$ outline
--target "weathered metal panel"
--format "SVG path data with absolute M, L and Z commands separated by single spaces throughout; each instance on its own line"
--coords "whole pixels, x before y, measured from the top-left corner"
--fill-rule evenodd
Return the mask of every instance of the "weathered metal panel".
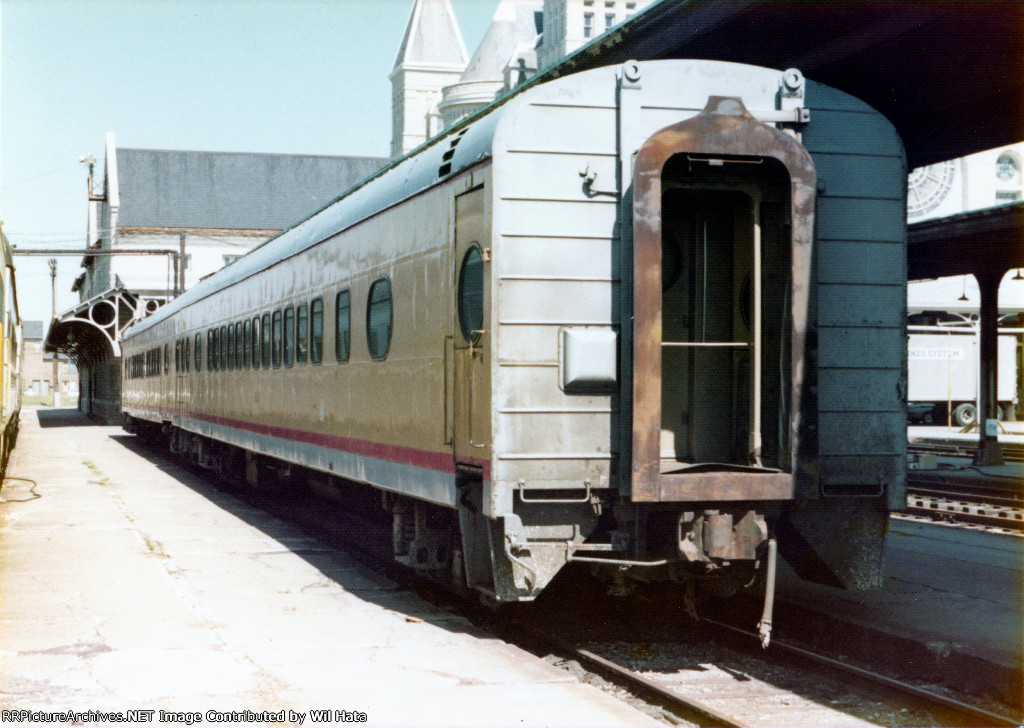
M 891 453 L 884 454 L 830 455 L 823 456 L 819 459 L 825 470 L 831 475 L 825 485 L 825 489 L 832 488 L 838 496 L 843 494 L 838 486 L 854 486 L 866 494 L 881 496 L 886 487 L 904 477 L 905 461 Z
M 558 334 L 557 327 L 539 325 L 504 325 L 496 342 L 498 360 L 500 364 L 558 367 Z
M 825 375 L 820 379 L 818 390 L 818 404 L 819 412 L 836 412 L 841 413 L 849 411 L 851 402 L 857 402 L 863 411 L 900 412 L 899 399 L 904 373 L 898 368 L 885 369 L 877 367 L 870 368 L 835 368 L 825 370 Z
M 879 285 L 872 283 L 846 283 L 840 284 L 818 282 L 818 324 L 824 327 L 849 326 L 874 327 L 902 327 L 905 319 L 905 306 L 895 305 L 896 300 L 905 300 L 905 285 Z M 887 365 L 900 362 L 900 356 L 888 352 L 885 359 L 876 363 Z
M 838 240 L 872 242 L 890 242 L 901 243 L 905 238 L 901 239 L 901 231 L 905 226 L 906 212 L 905 207 L 898 201 L 882 199 L 869 199 L 849 197 L 843 198 L 830 197 L 819 200 L 818 210 L 821 217 L 817 230 L 818 240 Z
M 808 97 L 813 122 L 804 130 L 803 141 L 818 169 L 820 191 L 816 257 L 817 295 L 814 319 L 817 336 L 817 382 L 818 470 L 819 492 L 825 495 L 847 495 L 840 485 L 866 486 L 852 495 L 882 494 L 883 485 L 890 505 L 899 503 L 904 491 L 906 358 L 905 348 L 906 258 L 905 160 L 902 143 L 891 124 L 862 102 L 832 89 L 809 84 Z M 875 501 L 876 507 L 885 508 L 885 501 Z
M 694 473 L 661 473 L 659 480 L 659 500 L 681 502 L 783 500 L 790 500 L 793 496 L 793 476 L 788 473 L 747 473 L 727 471 Z
M 835 240 L 820 240 L 818 247 L 819 252 L 818 277 L 819 283 L 904 286 L 906 279 L 906 272 L 903 266 L 893 264 L 906 250 L 900 242 L 874 242 Z
M 507 365 L 501 366 L 501 375 L 505 384 L 494 396 L 494 405 L 498 411 L 511 414 L 528 413 L 532 411 L 539 411 L 543 412 L 564 410 L 570 412 L 594 411 L 606 413 L 611 412 L 611 395 L 604 394 L 568 395 L 560 388 L 560 371 L 557 363 L 553 366 L 528 362 L 511 366 Z
M 905 193 L 905 164 L 901 157 L 848 154 L 836 154 L 817 151 L 814 155 L 816 167 L 820 178 L 829 180 L 824 184 L 820 185 L 819 200 L 831 198 L 862 198 L 885 199 L 901 201 Z M 818 116 L 814 116 L 814 122 L 818 122 Z
M 591 324 L 596 325 L 612 325 L 612 283 L 600 281 L 541 280 L 502 280 L 499 287 L 503 303 L 499 324 L 522 322 L 529 323 L 547 323 L 563 325 Z M 552 298 L 559 301 L 559 306 L 551 306 Z
M 573 152 L 563 149 L 552 155 L 550 141 L 545 139 L 543 144 L 545 152 L 538 141 L 536 151 L 516 150 L 503 158 L 503 167 L 509 183 L 503 193 L 508 199 L 565 199 L 580 201 L 614 202 L 616 178 L 616 159 L 614 154 L 594 152 Z M 607 117 L 602 119 L 603 125 L 614 124 L 614 114 L 610 112 Z M 589 176 L 594 180 L 590 190 L 585 185 L 585 180 Z M 605 191 L 609 194 L 599 194 Z
M 886 410 L 871 411 L 855 410 L 848 408 L 844 411 L 819 413 L 819 457 L 831 455 L 890 455 L 895 456 L 905 454 L 906 440 L 905 430 L 901 433 L 893 430 L 889 425 L 889 416 L 903 414 Z
M 495 263 L 501 280 L 515 277 L 524 278 L 549 279 L 566 278 L 607 281 L 613 281 L 613 258 L 615 254 L 615 242 L 610 237 L 588 238 L 520 237 L 505 235 L 501 242 L 501 256 Z
M 812 123 L 808 125 L 803 134 L 804 144 L 815 153 L 842 154 L 880 157 L 903 158 L 902 144 L 891 123 L 861 101 L 830 88 L 808 81 L 806 95 L 811 112 Z
M 851 368 L 895 368 L 903 372 L 904 368 L 899 358 L 894 361 L 892 351 L 894 347 L 905 348 L 905 336 L 903 328 L 889 328 L 846 326 L 818 326 L 818 363 L 822 378 L 827 375 L 829 369 L 845 370 Z
M 520 446 L 516 450 L 503 453 L 504 458 L 525 454 L 535 457 L 544 455 L 549 459 L 584 459 L 609 456 L 610 444 L 606 423 L 608 411 L 587 412 L 567 409 L 560 411 L 539 412 L 522 411 L 503 419 L 503 423 L 509 438 Z
M 614 236 L 617 209 L 615 205 L 603 200 L 566 201 L 550 200 L 541 201 L 505 200 L 501 202 L 505 207 L 505 219 L 501 232 L 503 236 L 520 237 L 587 238 L 608 239 Z

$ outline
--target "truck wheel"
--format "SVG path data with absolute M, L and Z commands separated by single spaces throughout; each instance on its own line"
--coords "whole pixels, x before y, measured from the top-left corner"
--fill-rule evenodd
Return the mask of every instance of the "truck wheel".
M 975 424 L 977 420 L 977 413 L 975 405 L 971 403 L 962 403 L 955 408 L 953 416 L 958 425 L 964 427 Z

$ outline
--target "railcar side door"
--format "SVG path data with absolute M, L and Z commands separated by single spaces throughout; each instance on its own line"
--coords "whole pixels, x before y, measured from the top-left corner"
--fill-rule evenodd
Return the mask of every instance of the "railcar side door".
M 462 466 L 478 467 L 490 457 L 490 381 L 491 332 L 486 329 L 489 306 L 488 282 L 489 274 L 489 227 L 487 222 L 485 189 L 480 186 L 456 197 L 454 270 L 455 314 L 453 323 L 453 388 L 453 449 L 456 463 Z

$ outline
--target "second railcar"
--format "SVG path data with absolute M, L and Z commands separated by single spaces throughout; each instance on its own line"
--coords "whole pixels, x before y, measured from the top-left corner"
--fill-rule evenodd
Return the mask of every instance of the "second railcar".
M 843 92 L 803 79 L 800 73 L 717 62 L 676 60 L 602 68 L 529 87 L 440 136 L 132 327 L 124 338 L 123 408 L 129 428 L 162 428 L 174 449 L 214 468 L 237 464 L 255 484 L 266 470 L 300 467 L 317 486 L 342 493 L 353 480 L 380 488 L 393 515 L 395 556 L 413 567 L 445 574 L 500 601 L 532 599 L 567 562 L 582 561 L 617 580 L 705 580 L 731 589 L 765 565 L 773 542 L 804 576 L 847 586 L 878 585 L 887 512 L 903 503 L 905 447 L 905 160 L 899 136 L 880 114 Z
M 0 272 L 0 477 L 5 472 L 8 459 L 17 437 L 22 398 L 23 382 L 22 376 L 24 356 L 22 323 L 18 308 L 12 248 L 0 228 L 0 254 L 3 268 Z

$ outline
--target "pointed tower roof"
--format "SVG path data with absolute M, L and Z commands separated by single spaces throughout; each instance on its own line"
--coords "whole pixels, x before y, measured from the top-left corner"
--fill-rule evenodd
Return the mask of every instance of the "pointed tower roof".
M 533 47 L 539 32 L 537 15 L 543 12 L 543 0 L 501 0 L 484 37 L 459 82 L 482 81 L 503 81 L 504 68 L 516 50 L 521 46 Z
M 468 62 L 468 55 L 449 0 L 415 0 L 403 40 L 398 52 L 393 71 L 407 65 L 449 66 L 459 66 L 464 68 Z

